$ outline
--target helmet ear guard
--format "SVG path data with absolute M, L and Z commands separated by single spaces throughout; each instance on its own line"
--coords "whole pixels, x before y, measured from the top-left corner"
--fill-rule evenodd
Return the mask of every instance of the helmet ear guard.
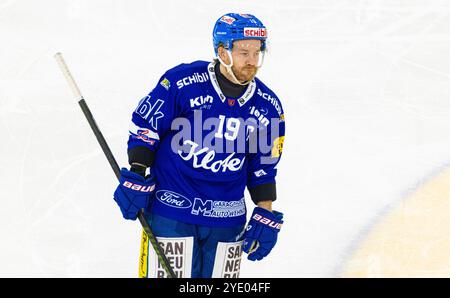
M 246 85 L 250 82 L 241 83 L 236 77 L 232 69 L 233 64 L 233 60 L 231 52 L 231 50 L 227 49 L 226 48 L 226 52 L 230 60 L 230 64 L 226 64 L 220 57 L 221 56 L 217 55 L 217 58 L 219 61 L 225 68 L 227 72 L 230 76 L 232 79 L 233 83 L 241 85 Z
M 226 67 L 232 67 L 233 65 L 233 59 L 231 51 L 232 51 L 231 49 L 227 49 L 224 47 L 230 61 L 229 65 L 225 63 L 218 53 L 216 57 L 220 62 L 222 64 Z M 266 51 L 261 50 L 258 62 L 256 66 L 258 68 L 262 67 L 263 64 Z M 221 46 L 220 44 L 219 47 Z
M 233 65 L 233 58 L 231 54 L 231 49 L 226 48 L 223 44 L 220 44 L 218 48 L 223 47 L 227 55 L 230 62 L 229 64 L 226 64 L 220 56 L 217 48 L 217 54 L 216 56 L 220 63 L 226 67 L 228 68 L 229 67 L 231 68 Z
M 233 63 L 233 61 L 232 54 L 230 49 L 226 49 L 226 52 L 229 58 L 230 62 L 231 63 L 227 64 L 220 58 L 220 55 L 217 55 L 217 58 L 219 61 L 225 68 L 227 72 L 231 77 L 233 81 L 236 84 L 243 85 L 247 85 L 251 82 L 249 81 L 242 83 L 237 79 L 232 69 Z M 264 61 L 265 51 L 261 51 L 261 53 L 258 64 L 256 67 L 259 69 L 262 65 Z

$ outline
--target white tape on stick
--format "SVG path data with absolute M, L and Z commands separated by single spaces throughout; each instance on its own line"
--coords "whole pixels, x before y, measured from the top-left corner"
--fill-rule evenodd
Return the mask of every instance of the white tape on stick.
M 69 70 L 67 65 L 64 60 L 62 53 L 58 52 L 54 56 L 62 72 L 74 94 L 77 100 L 79 100 L 83 99 L 81 92 L 72 75 Z

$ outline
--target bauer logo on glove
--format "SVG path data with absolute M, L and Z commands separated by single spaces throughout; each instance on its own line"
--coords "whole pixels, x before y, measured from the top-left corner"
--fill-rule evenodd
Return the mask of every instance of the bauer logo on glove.
M 259 214 L 253 214 L 252 218 L 257 221 L 261 223 L 269 226 L 270 227 L 280 230 L 282 226 L 282 223 L 277 222 L 268 218 L 264 217 Z
M 244 236 L 243 247 L 243 251 L 248 254 L 248 259 L 252 261 L 261 260 L 268 255 L 275 245 L 277 241 L 277 237 L 283 223 L 283 213 L 275 211 L 271 212 L 268 210 L 258 207 L 256 207 L 247 226 Z
M 123 184 L 123 186 L 133 190 L 138 191 L 145 193 L 150 193 L 155 189 L 155 185 L 147 185 L 147 186 L 134 183 L 133 183 L 129 181 L 124 181 Z
M 130 171 L 125 168 L 121 169 L 120 183 L 114 193 L 114 199 L 119 206 L 123 216 L 126 219 L 135 220 L 140 209 L 147 209 L 149 205 L 151 196 L 155 188 L 155 181 L 152 175 L 145 178 L 140 174 Z

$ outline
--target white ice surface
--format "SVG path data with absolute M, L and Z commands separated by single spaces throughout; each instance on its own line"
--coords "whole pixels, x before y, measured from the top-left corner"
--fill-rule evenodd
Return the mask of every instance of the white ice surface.
M 337 277 L 345 261 L 378 216 L 399 201 L 419 183 L 450 165 L 450 2 L 436 0 L 358 1 L 354 0 L 228 1 L 119 1 L 81 0 L 51 1 L 0 0 L 0 277 L 137 277 L 140 230 L 139 223 L 124 221 L 112 198 L 116 180 L 53 58 L 58 50 L 63 53 L 95 117 L 119 163 L 125 166 L 128 120 L 139 99 L 150 91 L 164 71 L 182 62 L 212 59 L 211 31 L 215 20 L 224 13 L 235 11 L 252 13 L 261 18 L 269 29 L 270 49 L 259 77 L 277 93 L 285 109 L 287 133 L 283 158 L 279 166 L 277 210 L 285 212 L 285 223 L 275 250 L 262 262 L 243 262 L 241 277 Z

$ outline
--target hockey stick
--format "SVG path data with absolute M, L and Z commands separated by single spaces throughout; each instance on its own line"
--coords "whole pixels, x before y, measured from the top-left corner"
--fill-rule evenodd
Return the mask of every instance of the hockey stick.
M 56 53 L 54 56 L 62 72 L 73 92 L 93 132 L 105 155 L 118 180 L 120 177 L 120 169 L 107 143 L 95 121 L 95 120 L 82 95 L 78 86 L 75 81 L 66 64 L 61 53 Z M 138 218 L 143 228 L 149 239 L 152 246 L 155 250 L 157 256 L 162 266 L 170 278 L 177 278 L 167 258 L 159 245 L 153 232 L 144 215 L 143 209 L 138 212 Z

